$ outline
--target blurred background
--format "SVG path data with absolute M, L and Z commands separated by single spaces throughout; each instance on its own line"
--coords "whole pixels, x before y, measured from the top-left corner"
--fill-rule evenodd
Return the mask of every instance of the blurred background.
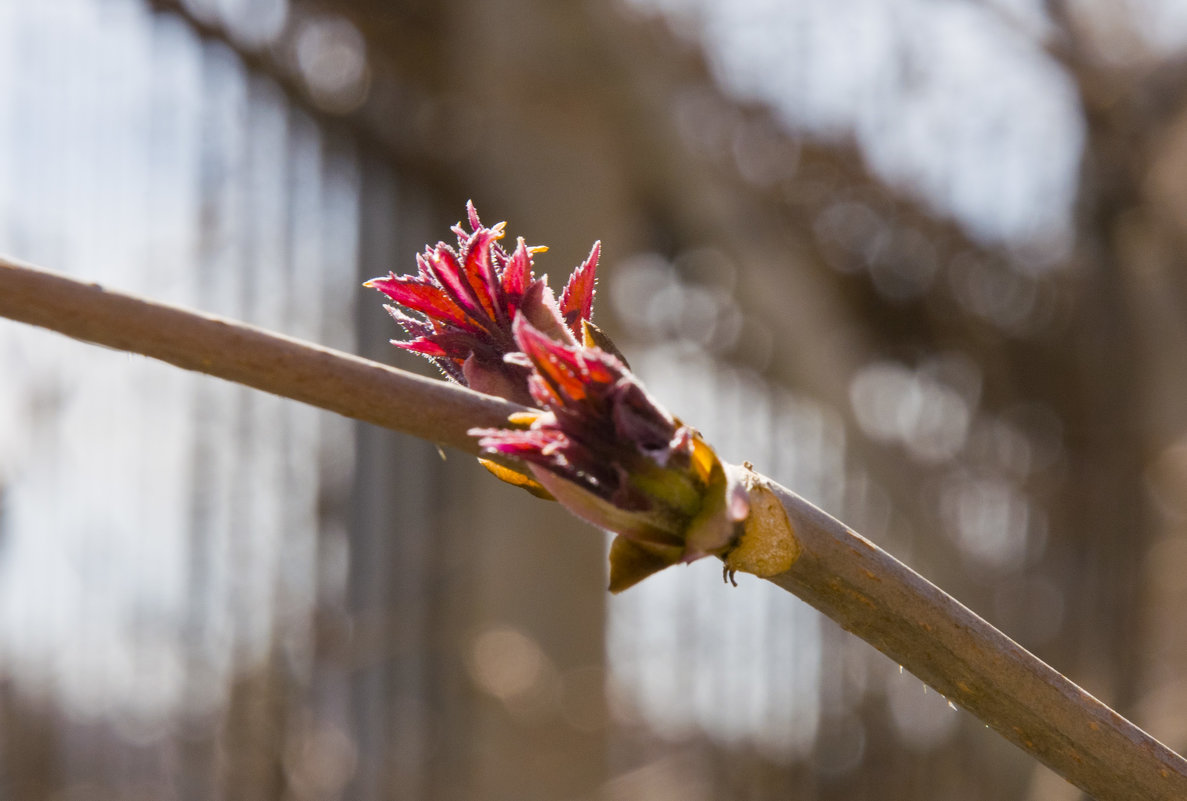
M 397 332 L 363 279 L 412 269 L 414 253 L 449 234 L 471 197 L 485 220 L 552 249 L 536 261 L 556 285 L 599 238 L 605 248 L 596 315 L 659 398 L 735 461 L 746 459 L 888 549 L 1174 749 L 1187 741 L 1187 268 L 1187 3 L 1173 0 L 738 0 L 324 0 L 0 0 L 0 252 L 108 285 L 217 313 L 430 374 L 429 366 L 387 345 Z M 666 572 L 614 599 L 605 593 L 605 537 L 562 512 L 492 480 L 467 457 L 230 384 L 0 320 L 0 797 L 33 801 L 177 799 L 459 799 L 526 801 L 1079 799 L 1077 791 L 802 602 L 747 575 L 730 589 L 711 560 Z

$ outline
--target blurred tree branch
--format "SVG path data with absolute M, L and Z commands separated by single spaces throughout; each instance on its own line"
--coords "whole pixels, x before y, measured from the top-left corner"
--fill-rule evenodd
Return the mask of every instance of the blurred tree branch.
M 770 581 L 803 599 L 874 646 L 1098 800 L 1187 798 L 1187 762 L 1061 675 L 889 554 L 789 491 L 760 477 L 759 484 L 774 494 L 786 512 L 803 552 L 794 566 Z M 465 433 L 472 426 L 496 426 L 519 407 L 440 381 L 435 381 L 232 321 L 148 301 L 0 257 L 0 316 L 44 327 L 84 341 L 138 353 L 474 453 L 475 441 Z

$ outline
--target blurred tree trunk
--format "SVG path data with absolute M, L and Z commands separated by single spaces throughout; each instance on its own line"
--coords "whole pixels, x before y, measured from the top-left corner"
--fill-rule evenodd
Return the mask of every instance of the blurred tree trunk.
M 58 797 L 62 781 L 59 712 L 53 705 L 38 702 L 23 695 L 10 678 L 0 679 L 0 786 L 5 797 L 44 801 Z
M 1092 550 L 1095 564 L 1085 564 L 1076 580 L 1083 601 L 1081 660 L 1107 663 L 1115 672 L 1106 678 L 1117 706 L 1177 750 L 1187 746 L 1187 733 L 1173 719 L 1185 710 L 1179 683 L 1170 676 L 1187 668 L 1182 647 L 1181 600 L 1170 577 L 1187 569 L 1187 559 L 1172 543 L 1183 534 L 1175 502 L 1160 501 L 1158 493 L 1183 493 L 1183 475 L 1159 476 L 1187 432 L 1187 296 L 1182 245 L 1187 235 L 1183 213 L 1184 121 L 1187 117 L 1187 64 L 1178 59 L 1145 67 L 1111 70 L 1081 63 L 1074 71 L 1085 107 L 1087 139 L 1078 218 L 1083 268 L 1097 279 L 1082 319 L 1084 334 L 1081 363 L 1092 367 L 1090 401 L 1083 424 L 1097 427 L 1086 438 L 1095 448 L 1082 474 L 1085 485 L 1079 515 L 1095 524 L 1100 544 Z M 1107 647 L 1113 655 L 1110 660 L 1093 659 Z
M 292 724 L 288 684 L 279 665 L 267 664 L 238 678 L 232 686 L 221 738 L 224 745 L 223 760 L 223 790 L 227 798 L 233 801 L 256 799 L 263 801 L 282 801 L 289 798 L 284 766 L 285 749 L 288 744 L 288 728 Z

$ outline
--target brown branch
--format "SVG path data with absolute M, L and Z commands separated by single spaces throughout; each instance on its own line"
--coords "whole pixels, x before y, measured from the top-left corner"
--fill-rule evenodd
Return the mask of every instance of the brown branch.
M 143 299 L 0 257 L 0 316 L 58 331 L 74 338 L 159 359 L 182 368 L 201 372 L 476 454 L 476 441 L 465 433 L 472 426 L 497 427 L 521 407 L 447 382 L 429 379 L 351 355 L 222 318 Z
M 1187 762 L 1035 657 L 931 583 L 861 536 L 780 486 L 758 476 L 752 493 L 766 489 L 786 513 L 787 521 L 758 525 L 774 538 L 786 537 L 789 520 L 799 556 L 789 569 L 769 580 L 793 593 L 875 647 L 1100 801 L 1187 799 Z M 0 257 L 0 316 L 50 328 L 78 339 L 135 352 L 474 453 L 474 441 L 464 433 L 470 426 L 496 426 L 519 407 L 440 381 L 431 381 L 347 354 L 301 342 L 238 323 L 132 297 Z
M 1187 761 L 1066 678 L 930 582 L 860 535 L 785 488 L 764 482 L 784 506 L 801 554 L 789 570 L 768 579 L 821 611 L 849 631 L 864 639 L 960 707 L 967 710 L 1099 801 L 1180 801 L 1187 798 Z

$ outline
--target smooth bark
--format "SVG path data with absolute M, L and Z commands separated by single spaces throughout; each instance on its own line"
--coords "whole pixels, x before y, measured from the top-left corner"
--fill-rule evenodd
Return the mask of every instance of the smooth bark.
M 970 712 L 1099 801 L 1180 801 L 1187 798 L 1187 761 L 1066 678 L 953 598 L 867 539 L 783 487 L 767 483 L 784 507 L 801 550 L 792 568 L 768 580 L 806 601 L 849 631 L 873 645 L 958 706 Z
M 476 454 L 476 441 L 465 433 L 472 426 L 502 426 L 508 414 L 522 407 L 445 381 L 429 379 L 336 350 L 325 348 L 235 321 L 148 300 L 75 279 L 0 256 L 0 316 L 54 330 L 72 338 L 149 356 L 186 369 L 201 372 Z

